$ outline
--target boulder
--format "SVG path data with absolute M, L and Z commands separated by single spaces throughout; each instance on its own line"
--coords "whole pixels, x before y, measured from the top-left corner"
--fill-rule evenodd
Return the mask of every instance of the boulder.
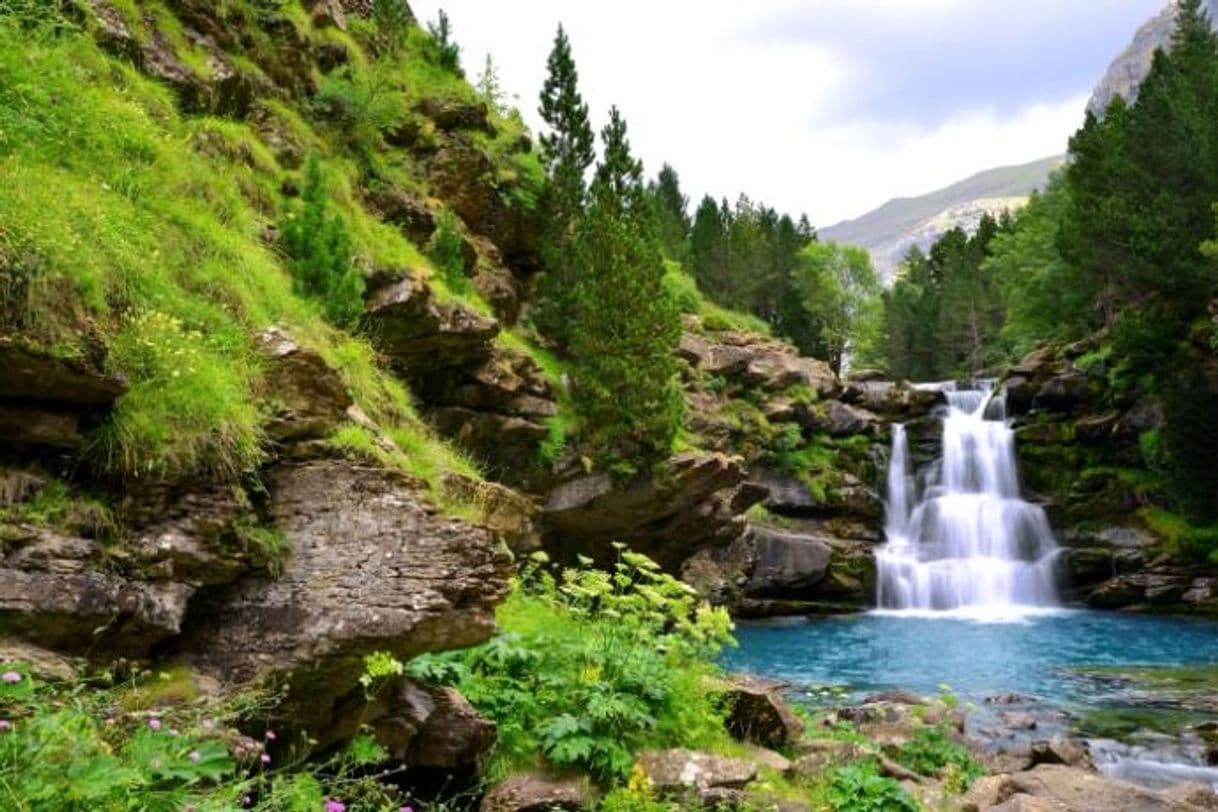
M 805 727 L 803 721 L 794 713 L 773 684 L 752 678 L 740 677 L 733 680 L 723 695 L 730 710 L 727 720 L 728 729 L 736 738 L 769 748 L 783 747 L 793 744 L 803 736 Z
M 416 106 L 417 111 L 433 121 L 438 129 L 444 131 L 467 130 L 476 130 L 493 137 L 496 132 L 489 118 L 489 110 L 485 102 L 479 101 L 469 101 L 453 97 L 429 96 L 422 99 Z
M 769 598 L 809 597 L 817 585 L 825 579 L 828 573 L 832 554 L 830 547 L 819 538 L 761 527 L 752 527 L 749 533 L 754 553 L 754 564 L 746 592 L 750 597 Z
M 1080 372 L 1069 372 L 1052 377 L 1044 383 L 1035 396 L 1033 404 L 1033 408 L 1059 412 L 1070 412 L 1085 408 L 1090 400 L 1090 383 L 1086 375 Z
M 549 491 L 542 514 L 547 544 L 561 557 L 573 559 L 576 553 L 606 558 L 611 552 L 610 542 L 619 541 L 653 557 L 664 566 L 675 571 L 683 560 L 703 546 L 724 544 L 740 535 L 744 528 L 743 513 L 761 497 L 754 491 L 741 488 L 746 475 L 737 458 L 689 451 L 669 459 L 663 475 L 643 475 L 623 485 L 616 485 L 609 474 L 601 472 L 571 477 Z
M 750 473 L 750 480 L 766 490 L 766 496 L 763 504 L 770 511 L 786 516 L 814 515 L 821 506 L 807 486 L 794 476 L 768 468 L 754 468 Z
M 1190 812 L 1218 808 L 1218 799 L 1210 789 L 1202 788 L 1192 790 L 1182 799 L 1169 792 L 1162 792 L 1072 767 L 1061 765 L 1042 764 L 1029 771 L 1018 773 L 1010 777 L 1013 794 L 1021 794 L 1053 804 L 1056 808 L 1086 812 Z
M 960 808 L 962 812 L 986 812 L 1003 803 L 1013 795 L 1015 791 L 1014 785 L 1009 775 L 991 775 L 978 778 L 960 800 Z
M 496 725 L 483 718 L 460 693 L 451 688 L 423 686 L 405 679 L 396 689 L 384 713 L 375 719 L 368 719 L 378 741 L 388 750 L 391 759 L 414 768 L 430 768 L 450 770 L 478 770 L 496 741 Z
M 491 341 L 500 329 L 497 321 L 454 303 L 440 303 L 435 300 L 426 282 L 417 277 L 407 276 L 394 283 L 374 291 L 368 298 L 364 327 L 376 346 L 393 359 L 406 375 L 413 379 L 445 369 L 477 366 L 491 356 Z
M 1086 748 L 1077 741 L 1060 736 L 1051 739 L 1034 741 L 1031 745 L 1031 762 L 1032 766 L 1043 764 L 1054 764 L 1093 770 L 1094 766 L 1090 754 Z
M 436 228 L 435 212 L 432 203 L 413 193 L 396 186 L 382 186 L 371 192 L 368 201 L 372 208 L 387 222 L 398 227 L 407 238 L 417 245 L 422 246 L 427 244 Z
M 843 766 L 866 756 L 867 752 L 861 745 L 855 742 L 835 739 L 819 739 L 800 742 L 798 746 L 800 754 L 792 766 L 792 773 L 799 778 L 815 781 L 823 776 L 826 772 L 835 767 Z
M 276 412 L 266 426 L 267 433 L 275 440 L 288 441 L 325 438 L 345 419 L 346 411 L 353 403 L 342 378 L 316 351 L 299 346 L 287 332 L 273 326 L 259 335 L 258 344 L 265 360 L 264 383 Z
M 329 723 L 335 699 L 356 690 L 365 654 L 384 650 L 404 659 L 428 651 L 473 646 L 488 639 L 495 631 L 493 609 L 506 592 L 511 558 L 497 547 L 489 531 L 438 516 L 419 494 L 420 484 L 397 472 L 341 460 L 321 460 L 280 466 L 267 475 L 271 515 L 291 550 L 278 578 L 249 577 L 196 598 L 195 621 L 179 645 L 184 657 L 205 671 L 232 683 L 245 683 L 263 676 L 277 676 L 290 685 L 282 714 L 314 732 L 323 732 Z
M 651 783 L 655 791 L 661 795 L 680 795 L 689 790 L 703 791 L 713 789 L 740 790 L 757 778 L 757 766 L 749 760 L 717 756 L 684 749 L 645 752 L 638 757 L 638 765 Z
M 479 807 L 480 812 L 551 812 L 558 810 L 573 812 L 592 808 L 594 796 L 591 788 L 586 779 L 558 778 L 536 773 L 514 775 L 492 789 L 483 799 Z

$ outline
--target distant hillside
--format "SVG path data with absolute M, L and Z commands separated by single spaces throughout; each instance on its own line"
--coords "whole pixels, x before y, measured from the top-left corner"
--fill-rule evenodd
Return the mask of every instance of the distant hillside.
M 862 246 L 870 252 L 878 273 L 887 283 L 904 255 L 913 244 L 925 248 L 953 227 L 973 228 L 983 215 L 1021 206 L 1033 190 L 1044 187 L 1051 172 L 1064 161 L 1064 156 L 1055 156 L 1026 164 L 987 170 L 943 189 L 922 196 L 895 199 L 862 217 L 819 230 L 821 238 Z
M 1102 114 L 1112 99 L 1118 95 L 1132 101 L 1136 96 L 1139 85 L 1149 71 L 1155 50 L 1169 45 L 1174 24 L 1175 3 L 1171 2 L 1157 15 L 1138 29 L 1131 43 L 1113 62 L 1094 92 L 1087 109 L 1097 115 Z M 1206 4 L 1211 20 L 1218 20 L 1218 0 L 1207 0 Z

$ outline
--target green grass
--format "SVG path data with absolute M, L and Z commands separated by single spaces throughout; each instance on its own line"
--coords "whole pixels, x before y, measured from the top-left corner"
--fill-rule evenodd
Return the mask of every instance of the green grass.
M 5 302 L 0 330 L 20 329 L 26 339 L 63 356 L 88 356 L 99 343 L 108 350 L 108 371 L 126 376 L 130 389 L 117 403 L 112 417 L 87 439 L 86 462 L 97 471 L 123 478 L 237 477 L 257 469 L 267 455 L 261 362 L 252 337 L 273 323 L 287 328 L 300 343 L 316 350 L 342 373 L 357 403 L 404 447 L 395 463 L 418 473 L 436 488 L 446 469 L 477 478 L 476 470 L 423 427 L 404 388 L 381 369 L 367 344 L 326 326 L 314 304 L 296 296 L 282 257 L 262 241 L 263 229 L 281 213 L 278 190 L 285 175 L 272 153 L 245 124 L 206 117 L 186 120 L 177 115 L 170 92 L 103 53 L 84 36 L 36 37 L 0 22 L 0 233 L 0 263 L 26 277 L 19 301 Z M 396 230 L 373 218 L 360 204 L 355 189 L 360 174 L 351 159 L 331 153 L 334 206 L 352 231 L 356 261 L 365 268 L 430 268 L 426 258 Z M 327 145 L 290 106 L 272 100 L 266 103 L 302 142 L 316 148 Z
M 699 317 L 703 328 L 711 332 L 732 331 L 749 332 L 769 337 L 772 332 L 770 326 L 763 320 L 755 316 L 723 308 L 709 301 L 698 288 L 693 277 L 674 261 L 666 260 L 664 282 L 666 287 L 677 302 L 681 312 Z

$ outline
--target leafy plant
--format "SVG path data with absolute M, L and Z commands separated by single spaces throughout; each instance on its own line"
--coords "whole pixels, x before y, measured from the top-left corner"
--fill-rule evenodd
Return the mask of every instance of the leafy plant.
M 867 760 L 858 763 L 833 769 L 824 797 L 831 807 L 838 812 L 918 812 L 918 806 L 897 781 L 880 775 L 875 760 Z
M 639 747 L 689 746 L 723 737 L 721 715 L 704 688 L 704 680 L 714 672 L 712 657 L 731 640 L 728 614 L 698 601 L 689 587 L 661 571 L 652 560 L 618 547 L 619 559 L 611 570 L 594 569 L 586 558 L 580 567 L 551 573 L 542 555 L 528 561 L 499 617 L 505 634 L 470 652 L 425 656 L 410 663 L 409 672 L 418 678 L 453 684 L 499 727 L 498 760 L 508 765 L 534 762 L 539 756 L 553 764 L 583 768 L 604 779 L 625 779 L 633 764 L 633 754 Z
M 952 740 L 942 726 L 920 728 L 910 741 L 896 753 L 896 760 L 913 771 L 923 775 L 948 779 L 952 789 L 959 791 L 965 790 L 977 779 L 985 774 L 985 768 L 974 759 L 966 747 Z

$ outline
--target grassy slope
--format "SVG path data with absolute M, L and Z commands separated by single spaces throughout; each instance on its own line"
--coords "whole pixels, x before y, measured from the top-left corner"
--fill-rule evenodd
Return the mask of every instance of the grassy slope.
M 406 389 L 384 371 L 365 341 L 323 323 L 317 305 L 295 294 L 283 258 L 262 240 L 263 230 L 280 216 L 282 182 L 299 174 L 284 170 L 247 124 L 211 118 L 186 118 L 178 114 L 171 92 L 98 49 L 85 35 L 55 37 L 17 30 L 0 19 L 0 269 L 19 284 L 6 285 L 3 329 L 62 356 L 95 356 L 99 345 L 107 351 L 109 370 L 127 376 L 132 388 L 118 403 L 112 418 L 90 437 L 85 459 L 96 471 L 125 478 L 206 476 L 232 478 L 255 469 L 267 454 L 262 428 L 268 410 L 252 336 L 272 323 L 286 326 L 298 341 L 317 350 L 342 373 L 356 400 L 404 449 L 391 461 L 427 478 L 438 495 L 445 470 L 477 476 L 471 465 L 432 435 L 416 416 Z M 308 147 L 324 155 L 338 213 L 349 225 L 361 267 L 429 269 L 419 249 L 360 207 L 352 190 L 361 182 L 360 155 L 302 109 L 277 101 L 266 106 Z M 440 83 L 408 52 L 398 57 L 403 75 L 417 92 Z M 412 168 L 402 162 L 385 167 L 387 177 L 405 177 Z M 472 89 L 452 76 L 445 90 L 472 94 Z M 143 3 L 160 19 L 172 19 L 158 3 Z M 370 64 L 358 51 L 352 64 Z

